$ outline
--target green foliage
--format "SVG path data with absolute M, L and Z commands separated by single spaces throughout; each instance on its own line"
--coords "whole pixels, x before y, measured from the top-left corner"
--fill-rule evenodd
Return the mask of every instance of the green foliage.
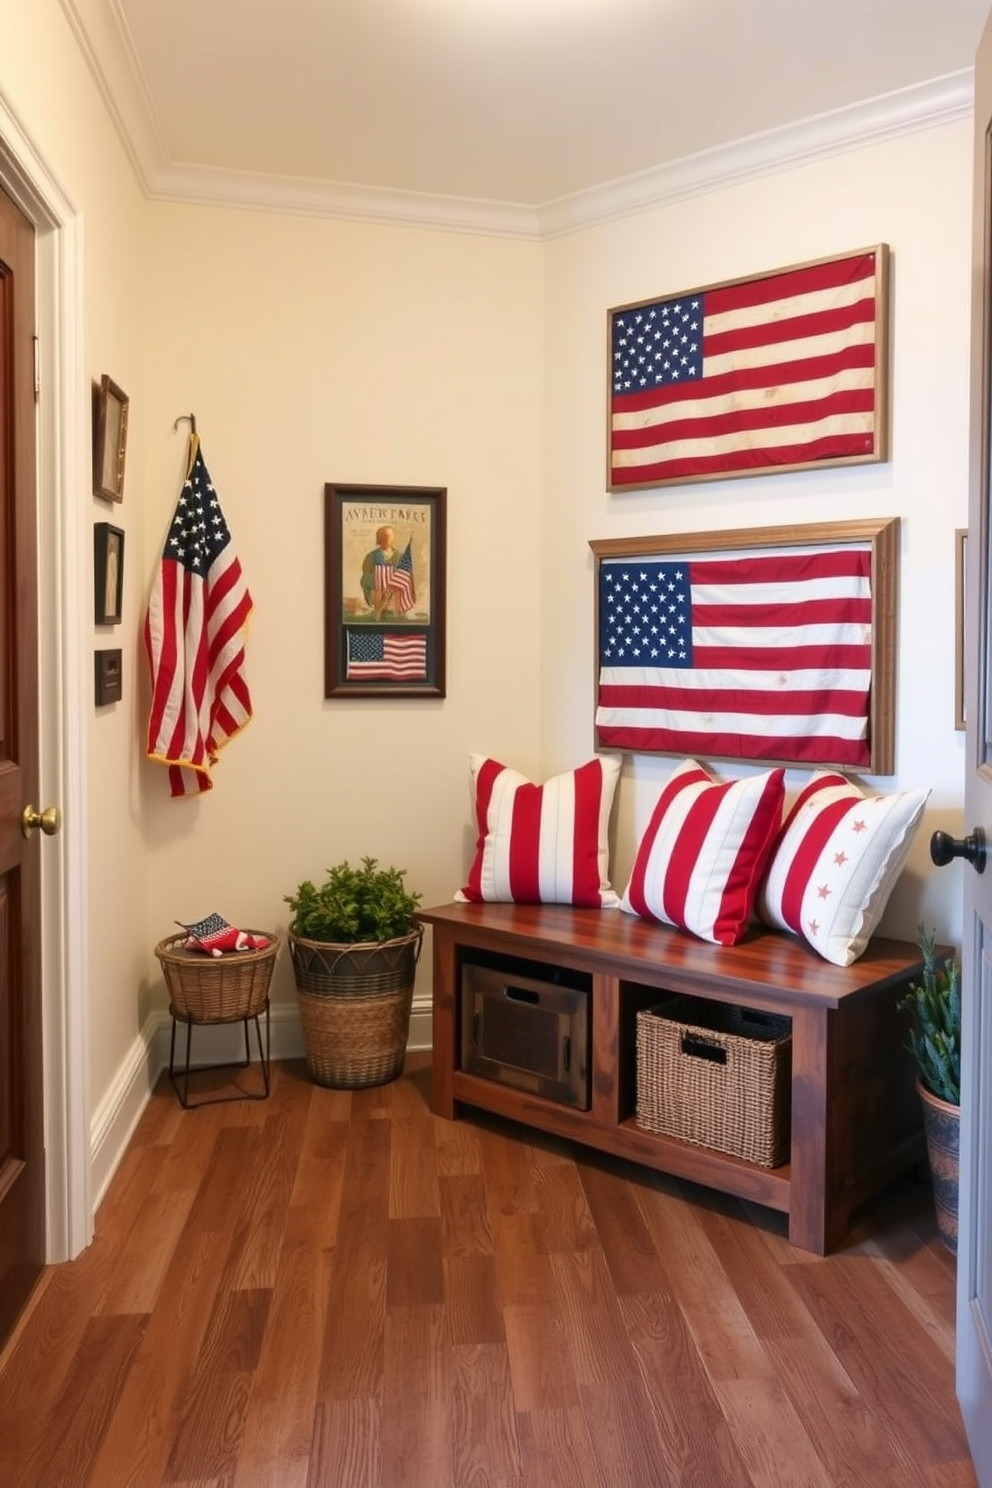
M 952 1104 L 960 1104 L 961 1012 L 960 968 L 958 958 L 938 962 L 935 953 L 935 935 L 920 925 L 918 929 L 918 943 L 923 954 L 923 975 L 920 983 L 912 983 L 899 1005 L 910 1013 L 909 1047 L 916 1060 L 922 1084 L 934 1095 Z
M 302 882 L 294 895 L 283 896 L 293 912 L 291 931 L 303 939 L 333 943 L 381 942 L 408 934 L 413 930 L 413 915 L 422 896 L 406 889 L 404 882 L 405 869 L 379 868 L 377 858 L 363 857 L 361 867 L 353 867 L 347 860 L 328 869 L 323 883 L 318 886 L 309 880 Z

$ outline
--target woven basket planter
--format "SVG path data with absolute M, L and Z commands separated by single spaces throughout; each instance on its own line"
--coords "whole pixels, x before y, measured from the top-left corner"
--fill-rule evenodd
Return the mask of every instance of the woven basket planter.
M 423 938 L 422 925 L 408 935 L 380 943 L 334 944 L 307 940 L 289 932 L 289 942 L 298 996 L 308 1072 L 316 1084 L 338 1088 L 358 1088 L 386 1083 L 401 1074 L 406 1050 L 416 970 Z

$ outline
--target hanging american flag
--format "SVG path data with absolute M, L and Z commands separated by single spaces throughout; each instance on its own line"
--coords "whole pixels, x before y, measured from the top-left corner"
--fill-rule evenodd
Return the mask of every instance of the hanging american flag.
M 347 649 L 346 678 L 350 681 L 367 679 L 403 681 L 425 680 L 426 676 L 426 637 L 424 633 L 376 632 L 357 628 L 347 630 Z
M 411 539 L 403 553 L 395 564 L 376 564 L 374 568 L 374 590 L 377 602 L 376 613 L 381 615 L 390 610 L 398 614 L 405 614 L 412 608 L 416 600 L 413 571 Z
M 145 640 L 152 676 L 152 700 L 147 743 L 147 756 L 168 765 L 171 796 L 192 796 L 212 788 L 211 769 L 222 746 L 249 722 L 252 715 L 251 697 L 244 673 L 244 634 L 253 604 L 196 436 L 191 435 L 188 471 L 155 577 L 145 623 Z
M 598 745 L 636 751 L 865 767 L 871 762 L 868 735 L 872 650 L 871 544 L 854 543 L 840 547 L 779 551 L 603 560 L 599 572 L 599 680 L 596 719 Z
M 883 379 L 888 248 L 884 243 L 869 251 L 610 311 L 611 387 L 608 480 L 611 491 L 819 465 L 884 460 Z

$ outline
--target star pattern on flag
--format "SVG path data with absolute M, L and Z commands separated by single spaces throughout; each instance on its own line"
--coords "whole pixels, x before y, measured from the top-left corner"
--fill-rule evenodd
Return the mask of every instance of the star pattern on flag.
M 691 608 L 688 571 L 685 565 L 651 563 L 630 568 L 602 565 L 602 660 L 604 664 L 663 664 L 675 667 L 689 667 L 692 661 Z
M 613 316 L 613 393 L 625 393 L 697 379 L 702 376 L 703 299 L 695 296 L 685 302 L 678 300 L 642 307 Z
M 166 551 L 191 572 L 205 573 L 230 538 L 230 533 L 199 450 L 182 489 L 167 539 Z

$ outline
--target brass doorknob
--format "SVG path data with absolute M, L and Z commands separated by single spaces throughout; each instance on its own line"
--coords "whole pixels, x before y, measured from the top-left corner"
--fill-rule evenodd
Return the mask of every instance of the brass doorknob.
M 51 806 L 40 813 L 29 805 L 24 808 L 21 819 L 21 831 L 24 838 L 29 838 L 34 830 L 40 828 L 45 835 L 55 835 L 60 829 L 62 822 L 60 809 L 56 806 Z

